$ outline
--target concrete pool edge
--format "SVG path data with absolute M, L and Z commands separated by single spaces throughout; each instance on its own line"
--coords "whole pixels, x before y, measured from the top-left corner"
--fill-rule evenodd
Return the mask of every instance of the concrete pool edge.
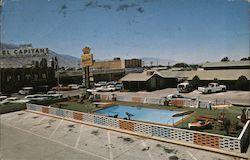
M 111 102 L 108 104 L 100 105 L 99 108 L 93 111 L 93 114 L 95 114 L 108 117 L 111 117 L 105 114 L 101 114 L 96 112 L 110 107 L 124 105 L 131 107 L 141 107 L 147 109 L 151 109 L 167 111 L 172 111 L 181 112 L 177 110 L 173 110 L 158 108 L 148 107 L 148 106 L 146 107 L 141 104 L 135 104 L 137 103 L 129 104 L 122 104 L 115 102 Z M 193 116 L 194 112 L 195 113 L 197 112 L 195 111 L 192 113 L 187 115 L 183 118 L 179 120 L 174 123 L 170 124 L 157 122 L 146 121 L 133 119 L 132 121 L 141 122 L 149 124 L 160 125 L 170 127 L 175 127 L 182 123 L 182 122 L 186 120 L 192 116 Z M 116 118 L 119 119 L 123 120 L 123 118 Z M 178 126 L 177 128 L 179 128 Z M 137 105 L 139 106 L 136 106 Z
M 248 155 L 245 154 L 247 153 L 239 153 L 222 150 L 205 146 L 201 145 L 194 144 L 182 142 L 176 140 L 166 139 L 154 136 L 151 136 L 143 134 L 125 130 L 109 127 L 91 123 L 85 122 L 78 120 L 68 118 L 54 115 L 49 114 L 37 111 L 29 110 L 25 110 L 23 111 L 34 113 L 51 117 L 61 119 L 86 125 L 104 129 L 110 130 L 114 131 L 131 135 L 133 135 L 149 139 L 156 140 L 161 142 L 165 142 L 173 144 L 175 144 L 187 147 L 195 148 L 201 150 L 217 153 L 238 158 L 248 159 Z

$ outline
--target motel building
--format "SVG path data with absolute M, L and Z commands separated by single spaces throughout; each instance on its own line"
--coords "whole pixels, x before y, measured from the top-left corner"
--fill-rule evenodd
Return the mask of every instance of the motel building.
M 134 91 L 138 91 L 143 90 L 152 91 L 160 89 L 169 88 L 175 88 L 179 82 L 187 81 L 192 82 L 193 78 L 198 76 L 199 82 L 199 86 L 206 86 L 208 83 L 215 82 L 226 85 L 228 89 L 235 90 L 250 90 L 249 86 L 250 82 L 250 61 L 239 61 L 237 62 L 222 62 L 207 64 L 202 65 L 203 69 L 195 71 L 179 71 L 168 69 L 151 70 L 147 70 L 141 73 L 130 73 L 121 78 L 120 80 L 123 84 L 125 90 Z

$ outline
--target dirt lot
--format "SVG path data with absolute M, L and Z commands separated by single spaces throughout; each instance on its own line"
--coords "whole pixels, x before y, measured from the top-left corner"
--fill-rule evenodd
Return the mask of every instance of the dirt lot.
M 21 159 L 30 160 L 34 160 L 41 159 L 46 160 L 53 159 L 78 160 L 76 159 L 96 160 L 103 159 L 107 160 L 111 159 L 124 160 L 129 160 L 133 159 L 138 160 L 198 160 L 233 160 L 236 158 L 210 152 L 157 141 L 121 133 L 98 128 L 51 117 L 24 111 L 10 113 L 1 115 L 0 132 L 0 159 L 17 160 Z

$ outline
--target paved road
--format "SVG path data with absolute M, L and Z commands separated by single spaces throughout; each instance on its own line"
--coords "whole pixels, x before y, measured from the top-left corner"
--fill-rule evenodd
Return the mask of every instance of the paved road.
M 181 146 L 147 139 L 117 132 L 98 128 L 60 119 L 33 113 L 22 111 L 20 111 L 1 115 L 0 120 L 0 159 L 13 160 L 53 160 L 57 159 L 64 160 L 111 160 L 172 160 L 174 159 L 183 160 L 235 160 L 235 158 L 215 153 Z

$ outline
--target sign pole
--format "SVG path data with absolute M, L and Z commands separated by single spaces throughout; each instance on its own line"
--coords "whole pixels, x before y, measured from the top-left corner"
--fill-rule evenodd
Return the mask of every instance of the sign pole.
M 83 84 L 84 88 L 83 93 L 84 94 L 86 99 L 90 98 L 89 97 L 89 92 L 87 92 L 87 89 L 90 89 L 90 66 L 92 66 L 93 62 L 93 57 L 91 53 L 90 55 L 90 50 L 92 50 L 88 47 L 86 47 L 82 49 L 83 53 L 81 57 L 82 61 L 83 71 Z

